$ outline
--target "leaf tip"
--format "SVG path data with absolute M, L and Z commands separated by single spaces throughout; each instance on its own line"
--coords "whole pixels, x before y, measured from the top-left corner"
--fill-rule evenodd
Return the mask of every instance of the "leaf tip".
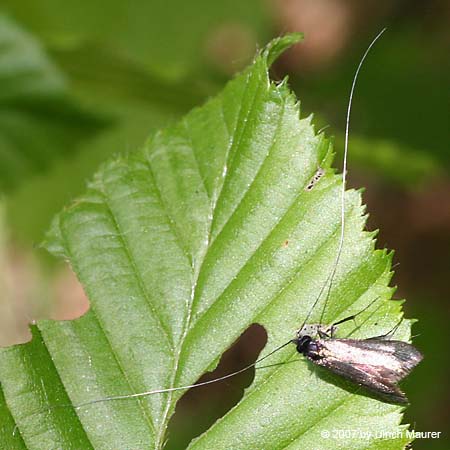
M 271 66 L 273 63 L 286 49 L 303 40 L 304 34 L 298 32 L 284 35 L 274 39 L 264 48 L 262 54 L 266 58 L 268 66 Z

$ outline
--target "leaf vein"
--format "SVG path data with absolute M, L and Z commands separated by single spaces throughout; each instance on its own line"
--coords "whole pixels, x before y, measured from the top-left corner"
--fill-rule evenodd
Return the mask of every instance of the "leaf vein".
M 103 197 L 104 203 L 115 227 L 118 233 L 117 238 L 121 241 L 123 248 L 132 267 L 138 283 L 139 288 L 143 295 L 155 318 L 169 345 L 170 350 L 173 352 L 173 341 L 170 335 L 170 331 L 162 320 L 151 300 L 140 271 L 137 266 L 135 259 L 132 253 L 126 238 L 126 234 L 122 232 L 121 227 L 112 210 L 107 198 L 106 192 L 103 185 L 103 189 L 100 191 Z

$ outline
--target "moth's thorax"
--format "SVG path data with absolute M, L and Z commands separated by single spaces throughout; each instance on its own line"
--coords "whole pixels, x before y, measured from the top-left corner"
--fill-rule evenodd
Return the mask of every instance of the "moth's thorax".
M 298 330 L 296 334 L 298 339 L 302 338 L 304 336 L 309 336 L 314 339 L 319 337 L 321 335 L 332 336 L 334 332 L 336 327 L 328 325 L 314 324 L 305 324 L 302 328 Z
M 311 359 L 315 360 L 321 357 L 319 353 L 320 353 L 320 347 L 318 343 L 319 341 L 315 339 L 308 335 L 302 335 L 295 340 L 297 351 L 307 357 Z

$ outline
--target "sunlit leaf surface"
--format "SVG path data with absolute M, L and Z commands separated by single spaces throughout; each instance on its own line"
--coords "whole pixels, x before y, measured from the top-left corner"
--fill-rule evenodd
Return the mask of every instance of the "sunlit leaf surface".
M 170 128 L 155 135 L 140 151 L 106 163 L 97 173 L 84 196 L 63 210 L 54 222 L 46 240 L 47 249 L 69 261 L 91 300 L 91 311 L 79 320 L 68 322 L 39 322 L 33 343 L 1 351 L 0 376 L 8 415 L 4 434 L 16 430 L 13 448 L 161 449 L 165 444 L 169 420 L 182 391 L 138 399 L 106 402 L 78 408 L 45 409 L 46 405 L 78 403 L 109 396 L 194 383 L 204 372 L 214 368 L 225 350 L 253 323 L 263 324 L 269 337 L 263 354 L 294 336 L 329 275 L 336 257 L 340 226 L 340 179 L 330 167 L 333 152 L 327 139 L 314 133 L 310 118 L 299 118 L 299 104 L 284 82 L 275 84 L 268 79 L 268 66 L 288 46 L 299 39 L 295 34 L 272 42 L 245 71 L 228 84 L 223 92 Z M 332 430 L 399 431 L 402 408 L 368 397 L 364 392 L 307 363 L 291 346 L 274 355 L 267 363 L 292 362 L 256 371 L 256 377 L 239 404 L 190 445 L 195 449 L 254 449 L 403 448 L 406 439 L 397 437 L 382 441 L 371 438 L 351 438 L 334 435 Z M 327 323 L 357 312 L 378 297 L 378 301 L 356 323 L 348 323 L 339 330 L 342 336 L 376 336 L 390 329 L 400 318 L 400 303 L 390 301 L 390 254 L 374 249 L 373 235 L 363 231 L 365 217 L 359 192 L 349 191 L 346 197 L 345 245 L 324 316 Z M 325 173 L 311 190 L 305 189 L 319 167 Z M 409 338 L 409 323 L 405 320 L 396 337 Z M 319 320 L 324 302 L 322 298 L 310 321 Z

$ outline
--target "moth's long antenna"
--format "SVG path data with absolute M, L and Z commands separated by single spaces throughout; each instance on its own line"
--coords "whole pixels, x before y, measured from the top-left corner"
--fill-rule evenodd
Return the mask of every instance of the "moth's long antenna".
M 345 197 L 347 164 L 348 142 L 350 117 L 353 95 L 359 72 L 366 57 L 373 45 L 384 32 L 387 28 L 383 28 L 373 40 L 362 57 L 355 74 L 351 88 L 347 111 L 345 135 L 344 157 L 343 168 L 343 175 L 341 193 L 341 229 L 338 250 L 334 266 L 326 281 L 322 287 L 307 316 L 300 329 L 302 329 L 308 320 L 314 308 L 317 304 L 326 288 L 328 288 L 325 304 L 322 313 L 321 318 L 322 318 L 329 295 L 342 251 L 344 239 L 345 219 Z M 288 345 L 296 340 L 289 340 L 254 362 L 236 371 L 214 379 L 190 385 L 152 390 L 138 393 L 113 396 L 96 399 L 77 404 L 53 405 L 47 409 L 52 409 L 64 407 L 72 407 L 76 409 L 98 403 L 110 401 L 138 398 L 156 394 L 166 393 L 200 387 L 222 381 L 233 377 L 248 370 Z
M 280 350 L 294 341 L 290 340 L 279 346 L 266 355 L 260 358 L 253 363 L 246 366 L 241 369 L 218 378 L 190 385 L 168 388 L 159 389 L 136 393 L 105 397 L 88 401 L 74 405 L 70 404 L 58 405 L 53 405 L 47 409 L 52 409 L 64 407 L 72 407 L 75 409 L 94 404 L 99 403 L 116 400 L 120 400 L 144 397 L 150 395 L 166 393 L 182 390 L 186 390 L 203 386 L 222 381 L 235 376 L 248 370 Z
M 326 298 L 319 322 L 322 323 L 323 317 L 339 262 L 342 252 L 344 242 L 345 226 L 345 194 L 347 178 L 347 168 L 348 148 L 349 136 L 350 118 L 354 91 L 360 70 L 366 57 L 375 43 L 387 29 L 385 27 L 377 34 L 368 47 L 362 57 L 359 63 L 352 82 L 347 109 L 345 133 L 342 180 L 341 191 L 341 222 L 339 243 L 335 261 L 332 270 L 326 280 L 308 313 L 300 329 L 301 330 L 307 322 L 325 290 L 327 288 L 327 293 Z

